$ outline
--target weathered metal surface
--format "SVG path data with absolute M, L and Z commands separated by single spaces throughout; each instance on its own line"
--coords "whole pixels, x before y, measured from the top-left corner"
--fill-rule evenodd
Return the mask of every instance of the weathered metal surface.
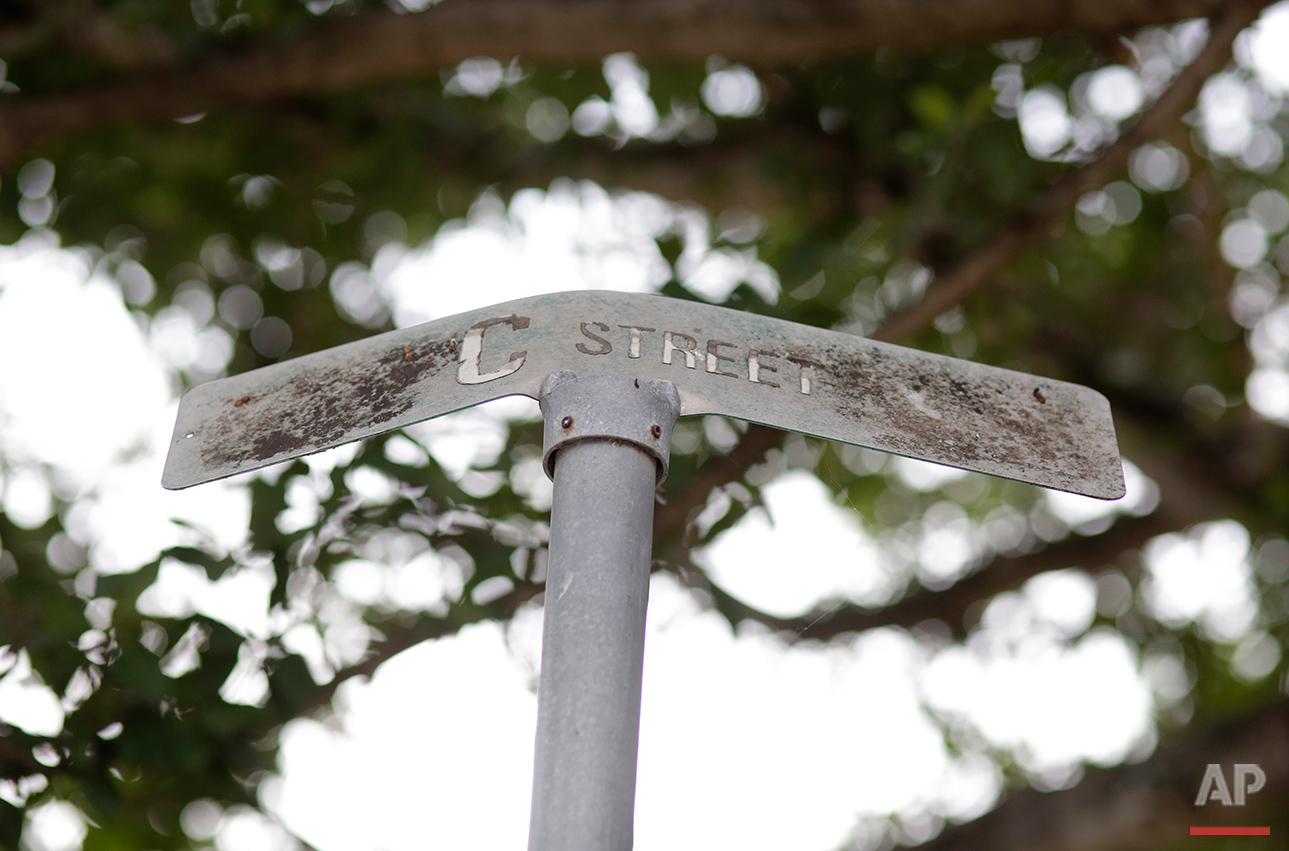
M 682 415 L 717 414 L 1103 499 L 1117 499 L 1125 492 L 1108 401 L 1089 388 L 719 307 L 647 295 L 584 291 L 531 297 L 391 332 L 195 388 L 183 397 L 163 479 L 167 488 L 180 488 L 229 476 L 387 431 L 507 395 L 539 396 L 542 380 L 552 369 L 672 380 L 681 394 Z
M 529 851 L 627 851 L 631 850 L 645 632 L 656 483 L 667 465 L 671 432 L 680 410 L 679 396 L 670 381 L 648 383 L 620 375 L 591 374 L 580 378 L 563 369 L 552 373 L 543 386 L 544 458 L 554 480 L 535 744 Z

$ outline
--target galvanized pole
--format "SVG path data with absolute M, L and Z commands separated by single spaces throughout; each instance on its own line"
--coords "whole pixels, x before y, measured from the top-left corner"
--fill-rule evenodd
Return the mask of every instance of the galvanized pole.
M 651 556 L 653 508 L 656 488 L 666 475 L 672 427 L 680 413 L 680 397 L 672 382 L 607 375 L 577 377 L 569 370 L 555 370 L 545 379 L 540 400 L 544 418 L 544 467 L 554 482 L 547 575 L 529 851 L 625 851 L 632 847 L 635 786 L 645 621 Z

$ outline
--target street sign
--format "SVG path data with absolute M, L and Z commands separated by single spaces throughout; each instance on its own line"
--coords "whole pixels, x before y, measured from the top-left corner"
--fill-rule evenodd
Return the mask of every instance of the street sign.
M 717 414 L 1110 500 L 1125 493 L 1108 401 L 1087 388 L 724 308 L 660 297 L 584 291 L 531 297 L 384 334 L 197 387 L 182 398 L 163 478 L 165 488 L 180 489 L 340 445 L 504 396 L 525 394 L 540 401 L 544 420 L 543 462 L 554 482 L 547 564 L 545 606 L 528 851 L 631 848 L 645 622 L 650 574 L 654 491 L 667 469 L 671 430 L 678 415 Z
M 1108 401 L 1090 388 L 720 307 L 650 295 L 579 291 L 530 297 L 383 334 L 196 387 L 182 398 L 162 485 L 179 490 L 385 432 L 503 396 L 524 395 L 539 399 L 543 379 L 553 370 L 671 380 L 681 394 L 681 415 L 719 414 L 787 430 L 1104 499 L 1118 499 L 1126 491 Z

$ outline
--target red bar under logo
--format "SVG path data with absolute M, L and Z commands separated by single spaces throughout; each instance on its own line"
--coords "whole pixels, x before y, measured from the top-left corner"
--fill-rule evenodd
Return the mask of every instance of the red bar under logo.
M 1190 828 L 1190 836 L 1230 836 L 1257 835 L 1270 836 L 1270 826 L 1260 827 L 1194 827 Z

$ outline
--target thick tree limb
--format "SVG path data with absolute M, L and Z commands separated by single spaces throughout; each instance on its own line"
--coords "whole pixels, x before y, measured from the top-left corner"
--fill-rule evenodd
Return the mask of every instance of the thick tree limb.
M 439 618 L 424 616 L 408 623 L 387 623 L 379 626 L 383 637 L 373 643 L 361 661 L 339 670 L 329 682 L 317 686 L 306 696 L 299 699 L 302 715 L 330 704 L 340 685 L 357 677 L 370 678 L 382 664 L 404 651 L 424 642 L 455 635 L 462 627 L 490 616 L 500 619 L 512 617 L 519 607 L 541 593 L 544 586 L 532 583 L 521 583 L 513 591 L 490 604 L 487 612 L 480 610 L 454 617 Z
M 1243 717 L 1231 719 L 1159 749 L 1151 758 L 1139 764 L 1090 771 L 1074 789 L 1047 794 L 1027 789 L 989 813 L 969 823 L 948 828 L 938 838 L 916 847 L 921 851 L 976 851 L 1108 851 L 1151 848 L 1165 843 L 1177 848 L 1189 840 L 1190 825 L 1267 825 L 1270 818 L 1283 819 L 1285 795 L 1289 793 L 1289 701 L 1283 697 Z M 1244 807 L 1225 807 L 1216 801 L 1197 807 L 1195 803 L 1208 764 L 1221 764 L 1229 787 L 1235 763 L 1258 765 L 1266 775 L 1266 787 L 1249 797 Z
M 101 66 L 118 69 L 136 69 L 174 63 L 178 54 L 159 28 L 149 25 L 126 27 L 112 10 L 103 8 L 92 0 L 35 0 L 31 5 L 36 18 L 25 24 L 0 28 L 0 54 L 10 59 L 48 46 L 49 40 L 56 40 L 74 53 Z
M 667 502 L 655 507 L 655 537 L 680 537 L 695 515 L 706 503 L 711 493 L 717 488 L 743 478 L 751 467 L 763 461 L 767 452 L 781 444 L 784 436 L 780 430 L 756 424 L 750 424 L 734 448 L 727 454 L 709 459 L 680 493 L 669 495 Z
M 1074 535 L 1031 553 L 994 557 L 987 564 L 947 588 L 938 590 L 920 589 L 901 600 L 879 609 L 848 603 L 794 617 L 775 617 L 744 603 L 713 583 L 704 588 L 712 595 L 714 608 L 734 625 L 746 620 L 759 623 L 781 634 L 784 639 L 793 643 L 805 640 L 829 641 L 843 635 L 884 627 L 911 628 L 926 620 L 939 620 L 948 626 L 954 639 L 966 639 L 974 607 L 1000 593 L 1019 588 L 1034 575 L 1079 566 L 1091 571 L 1118 562 L 1124 553 L 1141 548 L 1152 538 L 1187 526 L 1166 508 L 1146 516 L 1120 519 L 1106 532 L 1086 537 Z
M 217 47 L 190 64 L 166 65 L 85 90 L 54 95 L 6 97 L 0 107 L 0 164 L 12 162 L 19 152 L 40 140 L 67 135 L 102 123 L 178 118 L 230 104 L 259 103 L 302 95 L 348 90 L 424 76 L 473 56 L 518 57 L 524 62 L 551 65 L 588 65 L 611 53 L 629 50 L 648 60 L 701 61 L 714 54 L 766 68 L 864 52 L 880 46 L 925 50 L 1074 29 L 1087 36 L 1114 35 L 1141 27 L 1215 14 L 1224 7 L 1220 0 L 836 0 L 806 4 L 786 4 L 764 0 L 680 0 L 643 4 L 622 0 L 470 0 L 450 0 L 423 12 L 405 15 L 377 12 L 328 20 L 297 40 L 256 41 L 233 54 Z
M 1205 81 L 1230 61 L 1233 42 L 1240 32 L 1255 21 L 1267 3 L 1263 0 L 1228 3 L 1211 21 L 1210 36 L 1203 50 L 1177 77 L 1138 121 L 1086 164 L 1061 178 L 1033 207 L 1019 215 L 983 246 L 933 282 L 922 301 L 906 312 L 891 318 L 873 337 L 890 341 L 908 338 L 927 326 L 938 316 L 996 277 L 1006 262 L 1023 246 L 1068 214 L 1084 193 L 1103 185 L 1126 167 L 1130 154 L 1141 145 L 1158 137 L 1192 108 Z
M 852 603 L 786 618 L 762 612 L 708 581 L 702 583 L 717 610 L 734 626 L 743 621 L 757 622 L 783 635 L 787 641 L 830 640 L 839 636 L 887 626 L 908 628 L 932 618 L 946 623 L 955 637 L 965 639 L 973 606 L 1004 591 L 1014 590 L 1039 573 L 1075 567 L 1092 570 L 1119 562 L 1124 553 L 1139 550 L 1154 537 L 1213 520 L 1238 517 L 1256 531 L 1278 531 L 1283 519 L 1276 516 L 1250 517 L 1241 512 L 1242 495 L 1280 474 L 1286 441 L 1286 431 L 1256 417 L 1236 419 L 1220 435 L 1206 439 L 1190 433 L 1173 446 L 1162 446 L 1148 436 L 1157 433 L 1159 423 L 1141 400 L 1113 398 L 1119 437 L 1126 454 L 1160 487 L 1161 501 L 1153 512 L 1143 517 L 1121 517 L 1108 531 L 1086 537 L 1075 534 L 1029 554 L 994 556 L 989 562 L 945 590 L 920 589 L 885 607 L 871 608 Z M 1250 480 L 1245 465 L 1223 461 L 1253 445 L 1261 448 L 1258 481 Z M 1195 457 L 1217 456 L 1219 463 L 1196 464 Z M 1170 422 L 1185 422 L 1178 412 L 1168 417 Z
M 307 697 L 300 701 L 302 715 L 329 705 L 342 684 L 357 677 L 370 678 L 380 666 L 402 652 L 424 642 L 446 637 L 456 633 L 462 625 L 442 621 L 437 623 L 420 622 L 415 627 L 387 633 L 383 639 L 374 643 L 362 661 L 342 669 L 328 682 L 317 686 Z

